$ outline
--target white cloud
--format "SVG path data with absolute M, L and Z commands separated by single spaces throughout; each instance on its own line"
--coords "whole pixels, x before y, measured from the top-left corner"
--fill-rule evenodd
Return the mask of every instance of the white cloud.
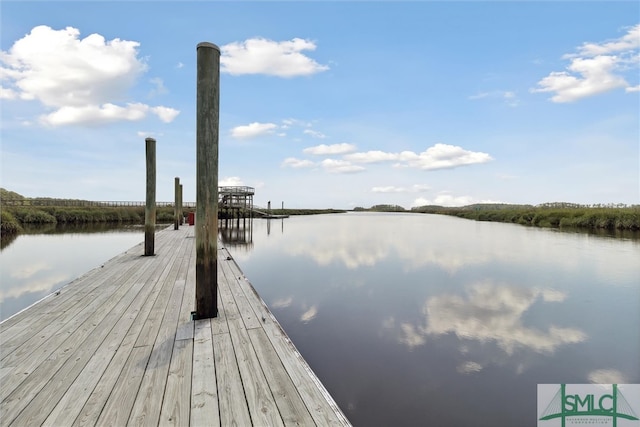
M 51 113 L 40 117 L 40 121 L 45 124 L 53 126 L 76 124 L 81 124 L 94 125 L 120 121 L 137 121 L 143 119 L 146 115 L 149 109 L 147 105 L 139 103 L 129 104 L 125 107 L 109 103 L 101 105 L 67 106 L 62 107 Z
M 177 110 L 172 108 L 161 106 L 153 107 L 152 106 L 151 111 L 159 117 L 162 122 L 168 123 L 172 122 L 175 118 L 180 112 Z
M 247 125 L 237 126 L 231 130 L 231 136 L 237 139 L 251 138 L 271 133 L 277 128 L 277 125 L 272 123 L 264 123 L 254 122 Z
M 410 187 L 384 186 L 374 187 L 370 190 L 375 193 L 411 193 L 428 191 L 431 188 L 427 185 L 419 184 L 415 184 Z
M 617 39 L 606 42 L 600 44 L 596 43 L 584 43 L 578 50 L 578 55 L 587 56 L 591 56 L 604 55 L 616 52 L 627 51 L 640 48 L 640 23 L 628 30 L 627 34 Z
M 411 151 L 405 151 L 398 153 L 390 153 L 379 151 L 372 151 L 361 153 L 346 154 L 345 159 L 355 162 L 362 163 L 371 163 L 387 161 L 398 161 L 394 166 L 399 167 L 413 167 L 425 170 L 432 170 L 452 168 L 462 166 L 487 162 L 493 160 L 489 154 L 480 152 L 474 152 L 463 149 L 462 147 L 438 143 L 419 154 Z
M 365 170 L 365 168 L 361 166 L 355 165 L 348 161 L 342 160 L 330 159 L 326 159 L 321 162 L 322 167 L 328 172 L 333 173 L 355 173 L 360 172 Z
M 154 87 L 151 91 L 149 96 L 153 96 L 160 95 L 168 93 L 167 89 L 164 85 L 164 81 L 160 78 L 156 77 L 149 80 L 149 81 Z
M 304 160 L 291 157 L 285 159 L 282 163 L 281 167 L 289 167 L 297 169 L 300 168 L 307 168 L 312 167 L 316 164 L 313 162 L 308 160 Z
M 625 89 L 626 92 L 640 92 L 640 85 L 636 85 L 638 86 L 630 86 L 626 88 Z
M 182 62 L 178 62 L 178 65 L 177 63 L 176 68 L 180 69 L 184 67 L 184 64 Z
M 0 99 L 6 99 L 10 100 L 18 98 L 18 93 L 15 91 L 9 88 L 7 88 L 0 86 Z
M 221 180 L 219 180 L 218 185 L 221 186 L 230 187 L 243 186 L 245 185 L 242 180 L 241 178 L 234 176 L 230 177 L 226 177 Z
M 263 74 L 281 77 L 291 77 L 309 75 L 328 70 L 328 66 L 319 64 L 301 52 L 306 51 L 312 51 L 316 49 L 315 43 L 311 41 L 297 38 L 291 40 L 278 42 L 262 38 L 252 38 L 241 42 L 234 42 L 221 47 L 221 71 L 234 75 L 253 74 Z
M 397 160 L 402 153 L 389 153 L 378 150 L 373 150 L 373 151 L 353 153 L 354 154 L 349 154 L 344 158 L 354 162 L 361 163 L 374 163 Z
M 511 107 L 515 107 L 519 105 L 519 101 L 517 97 L 515 92 L 509 91 L 496 90 L 491 92 L 482 92 L 468 97 L 469 100 L 488 99 L 488 98 L 499 99 L 503 99 L 504 103 Z
M 446 192 L 442 192 L 432 199 L 428 199 L 421 197 L 414 200 L 412 207 L 423 206 L 427 205 L 446 206 L 450 207 L 453 206 L 464 206 L 479 203 L 503 203 L 499 201 L 489 200 L 477 200 L 470 196 L 454 196 Z
M 468 99 L 472 100 L 481 99 L 485 98 L 490 96 L 490 93 L 486 92 L 481 92 L 483 93 L 477 93 L 479 94 L 469 96 Z
M 443 144 L 438 143 L 429 148 L 425 151 L 416 156 L 410 155 L 401 156 L 400 161 L 405 161 L 408 166 L 415 167 L 425 170 L 430 170 L 452 168 L 460 166 L 483 163 L 493 160 L 489 154 L 480 152 L 474 152 L 466 150 L 458 146 Z
M 303 151 L 304 153 L 314 155 L 333 155 L 344 154 L 355 151 L 356 147 L 355 145 L 347 143 L 341 143 L 339 144 L 335 144 L 329 145 L 321 144 L 316 146 L 305 148 Z
M 143 119 L 149 111 L 158 116 L 162 122 L 169 123 L 179 114 L 179 111 L 168 107 L 149 107 L 148 105 L 140 103 L 128 104 L 124 107 L 109 103 L 103 105 L 69 106 L 62 107 L 52 113 L 40 117 L 41 123 L 53 126 L 77 124 L 92 125 L 102 124 L 119 121 L 137 121 Z
M 58 31 L 43 25 L 32 28 L 30 33 L 14 43 L 8 52 L 0 51 L 0 73 L 2 80 L 12 86 L 4 91 L 3 97 L 19 98 L 23 100 L 37 100 L 54 111 L 41 117 L 42 122 L 50 125 L 99 124 L 122 120 L 141 120 L 150 112 L 156 113 L 163 121 L 172 121 L 179 111 L 164 107 L 152 107 L 131 101 L 123 106 L 113 103 L 127 97 L 127 92 L 147 69 L 145 62 L 138 57 L 139 42 L 116 39 L 108 41 L 100 34 L 92 34 L 80 40 L 80 31 L 72 26 Z
M 626 92 L 631 92 L 635 91 L 620 73 L 630 67 L 637 68 L 638 56 L 638 50 L 640 46 L 640 23 L 618 39 L 602 43 L 585 43 L 578 49 L 578 53 L 564 55 L 563 59 L 572 60 L 566 71 L 552 72 L 538 82 L 538 88 L 531 89 L 531 93 L 546 92 L 554 93 L 550 100 L 559 103 L 572 102 L 584 98 L 607 92 L 619 88 L 625 88 Z
M 136 134 L 138 137 L 143 138 L 152 137 L 154 138 L 165 135 L 162 133 L 160 133 L 148 131 L 137 131 Z
M 302 132 L 315 138 L 322 139 L 326 138 L 326 135 L 320 132 L 309 129 L 306 129 Z

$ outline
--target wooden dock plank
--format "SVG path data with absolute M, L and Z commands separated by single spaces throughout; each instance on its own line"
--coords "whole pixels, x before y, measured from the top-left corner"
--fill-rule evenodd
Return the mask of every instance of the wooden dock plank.
M 0 364 L 0 425 L 75 425 L 188 425 L 195 426 L 350 425 L 346 419 L 227 251 L 223 248 L 218 255 L 218 286 L 219 316 L 213 319 L 191 321 L 191 312 L 195 310 L 195 244 L 193 227 L 169 228 L 156 233 L 156 256 L 143 258 L 140 244 L 66 285 L 59 296 L 47 298 L 0 325 L 0 342 L 11 344 Z
M 192 375 L 191 408 L 190 424 L 192 427 L 211 426 L 220 426 L 220 421 L 216 380 L 216 375 L 214 359 L 214 352 L 211 327 L 212 319 L 195 320 L 195 333 Z
M 107 293 L 108 299 L 97 298 L 83 310 L 81 316 L 76 316 L 76 323 L 71 333 L 58 335 L 62 341 L 52 349 L 47 347 L 37 354 L 38 358 L 29 358 L 34 369 L 25 379 L 16 374 L 9 376 L 2 386 L 5 392 L 11 387 L 15 387 L 8 396 L 4 397 L 0 406 L 3 416 L 6 420 L 13 420 L 24 407 L 28 403 L 33 399 L 76 349 L 81 347 L 85 341 L 94 333 L 98 325 L 102 323 L 111 311 L 133 287 L 139 275 L 144 273 L 144 268 L 131 276 L 111 294 Z M 113 325 L 108 321 L 99 327 L 99 331 L 109 330 Z M 47 359 L 41 360 L 42 356 Z M 10 382 L 10 386 L 5 385 Z
M 138 295 L 133 303 L 126 311 L 126 315 L 121 317 L 109 335 L 87 364 L 69 389 L 45 421 L 44 425 L 56 426 L 61 425 L 71 425 L 78 415 L 89 398 L 89 393 L 93 391 L 114 357 L 121 356 L 123 366 L 131 350 L 148 312 L 159 291 L 160 286 L 158 280 L 166 267 L 157 269 L 146 279 L 142 290 Z
M 239 288 L 242 289 L 257 316 L 264 316 L 263 328 L 283 363 L 291 379 L 302 397 L 314 420 L 319 425 L 334 425 L 338 426 L 349 425 L 348 421 L 333 399 L 291 341 L 275 318 L 269 310 L 266 304 L 259 296 L 249 281 L 245 277 L 238 281 Z M 333 411 L 326 411 L 326 405 L 332 407 Z
M 248 408 L 254 425 L 277 426 L 284 426 L 269 385 L 265 377 L 252 344 L 245 328 L 239 325 L 235 327 L 232 323 L 229 328 L 234 350 L 237 360 Z
M 41 305 L 50 307 L 47 312 L 34 313 L 34 318 L 32 322 L 25 321 L 23 327 L 17 325 L 3 332 L 2 346 L 0 352 L 4 366 L 11 366 L 13 360 L 24 360 L 24 355 L 32 353 L 35 349 L 43 344 L 45 339 L 57 333 L 67 325 L 73 327 L 71 320 L 77 316 L 79 309 L 83 309 L 83 300 L 87 294 L 91 299 L 99 296 L 105 298 L 109 296 L 108 292 L 117 288 L 113 286 L 105 289 L 102 285 L 106 282 L 114 282 L 124 273 L 118 269 L 108 270 L 110 274 L 96 277 L 95 283 L 83 290 L 82 282 L 78 282 L 78 286 L 67 287 L 65 291 L 56 296 L 51 296 L 47 303 Z M 19 346 L 20 352 L 11 355 Z
M 144 307 L 127 333 L 120 347 L 85 403 L 77 417 L 74 425 L 95 425 L 109 398 L 123 392 L 122 387 L 116 387 L 118 381 L 124 381 L 119 378 L 128 372 L 130 360 L 129 356 L 142 331 L 151 310 L 158 300 L 166 300 L 172 288 L 171 282 L 166 280 L 178 256 L 182 256 L 182 249 L 187 246 L 178 245 L 176 249 L 168 259 L 153 259 L 161 267 L 156 269 L 147 282 L 147 286 L 153 286 L 152 294 L 147 300 Z M 54 425 L 69 425 L 63 417 L 64 422 L 60 423 L 54 422 Z M 145 347 L 149 353 L 147 359 L 150 354 L 152 346 Z M 144 372 L 140 373 L 140 382 Z M 130 409 L 133 403 L 134 396 L 131 401 Z M 67 414 L 68 410 L 61 413 Z M 117 397 L 111 400 L 117 401 Z M 130 416 L 128 411 L 126 417 Z
M 191 318 L 191 314 L 195 309 L 195 263 L 188 262 L 184 277 L 185 282 L 183 296 L 178 321 L 178 328 L 176 334 L 176 340 L 181 340 L 185 339 L 192 340 L 194 339 L 194 328 L 195 324 Z M 194 245 L 192 245 L 185 256 L 190 260 L 194 249 Z
M 109 360 L 121 342 L 127 330 L 125 326 L 130 325 L 139 309 L 137 305 L 142 305 L 148 293 L 144 291 L 143 282 L 138 282 L 130 290 L 101 322 L 99 327 L 80 344 L 73 353 L 34 398 L 29 406 L 14 420 L 17 425 L 37 425 L 42 424 L 59 401 L 60 397 L 64 395 L 91 360 L 96 359 L 98 364 L 102 363 L 106 365 L 105 361 L 100 361 L 100 354 L 105 353 Z M 109 351 L 109 341 L 105 342 L 109 334 L 113 335 L 115 347 Z M 106 347 L 106 351 L 100 351 L 102 346 Z
M 88 417 L 80 416 L 73 425 L 119 426 L 124 426 L 126 425 L 141 382 L 145 372 L 151 352 L 151 346 L 133 348 L 123 369 L 115 384 L 110 397 L 107 401 L 98 418 L 95 422 Z
M 66 292 L 61 292 L 59 295 L 51 294 L 44 298 L 48 300 L 46 304 L 35 304 L 28 308 L 14 315 L 0 323 L 0 339 L 4 339 L 5 334 L 14 327 L 18 326 L 31 325 L 36 317 L 47 312 L 64 310 L 64 308 L 60 308 L 67 300 Z M 100 284 L 95 282 L 95 278 L 104 274 L 101 270 L 104 267 L 96 267 L 73 280 L 58 290 L 65 291 L 71 289 L 76 292 L 89 292 Z M 103 266 L 110 267 L 121 262 L 124 257 L 126 257 L 126 253 L 118 255 L 110 260 L 105 262 Z M 109 268 L 105 272 L 114 274 L 117 273 L 117 270 Z M 84 286 L 74 286 L 82 282 Z M 55 296 L 59 298 L 52 298 Z
M 283 421 L 286 426 L 307 426 L 315 424 L 307 408 L 297 390 L 265 332 L 263 328 L 248 329 L 248 334 L 255 349 L 260 356 L 258 360 L 269 383 L 276 403 L 279 409 Z
M 248 426 L 253 425 L 251 419 L 244 392 L 237 362 L 234 352 L 231 336 L 227 334 L 215 335 L 215 345 L 214 357 L 216 369 L 216 378 L 217 384 L 221 426 Z
M 230 255 L 224 256 L 224 254 L 229 252 L 225 251 L 220 251 L 222 255 L 218 257 L 219 270 L 223 273 L 226 279 L 238 310 L 239 315 L 248 329 L 252 328 L 261 327 L 261 324 L 259 318 L 251 307 L 250 303 L 239 286 L 239 282 L 244 280 L 244 275 L 238 270 L 234 270 L 235 262 Z
M 179 268 L 176 276 L 170 275 L 168 280 L 174 280 L 174 286 L 163 316 L 144 377 L 138 393 L 128 422 L 129 425 L 157 425 L 162 403 L 163 394 L 159 391 L 165 389 L 169 367 L 171 361 L 175 339 L 180 307 L 184 290 L 184 280 L 175 280 L 178 274 L 180 270 L 185 269 L 188 259 L 176 264 Z
M 193 340 L 185 339 L 181 340 L 175 340 L 174 345 L 173 354 L 171 358 L 168 376 L 158 425 L 163 426 L 189 426 L 191 403 L 191 389 L 193 354 Z

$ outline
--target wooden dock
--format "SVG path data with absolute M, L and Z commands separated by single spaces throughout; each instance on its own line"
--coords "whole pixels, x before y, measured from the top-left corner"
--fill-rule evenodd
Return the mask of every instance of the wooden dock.
M 155 256 L 143 258 L 143 242 L 72 282 L 52 295 L 0 324 L 0 426 L 159 425 L 196 426 L 349 426 L 349 422 L 287 336 L 226 249 L 219 249 L 218 266 L 219 317 L 213 319 L 191 321 L 195 295 L 195 248 L 194 227 L 183 226 L 177 231 L 172 226 L 155 234 Z

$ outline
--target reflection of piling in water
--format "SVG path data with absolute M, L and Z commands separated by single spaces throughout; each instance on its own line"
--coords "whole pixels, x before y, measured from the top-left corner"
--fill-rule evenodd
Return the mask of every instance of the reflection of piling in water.
M 146 194 L 145 217 L 145 234 L 144 255 L 149 256 L 154 255 L 154 241 L 156 218 L 156 140 L 152 138 L 145 138 L 146 152 Z
M 219 228 L 220 239 L 225 245 L 227 247 L 232 247 L 249 248 L 253 246 L 253 219 L 251 218 L 233 219 L 225 218 L 220 220 L 220 230 Z

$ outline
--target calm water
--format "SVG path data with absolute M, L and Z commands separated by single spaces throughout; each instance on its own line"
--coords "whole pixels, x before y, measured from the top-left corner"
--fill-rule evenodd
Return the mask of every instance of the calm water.
M 9 241 L 3 241 L 2 249 L 0 253 L 0 320 L 3 320 L 43 298 L 78 277 L 137 244 L 144 241 L 144 228 L 137 226 L 100 226 L 60 227 L 51 226 L 43 228 L 31 230 L 29 234 L 22 234 Z
M 233 232 L 234 243 L 226 243 L 245 273 L 309 363 L 355 426 L 536 426 L 537 383 L 640 383 L 640 240 L 605 237 L 466 220 L 437 215 L 351 213 L 275 220 L 255 220 L 250 233 Z M 249 245 L 236 243 L 243 238 Z
M 245 229 L 221 230 L 226 245 L 308 362 L 355 426 L 536 426 L 538 383 L 640 383 L 640 238 L 615 238 L 474 221 L 434 215 L 350 213 L 255 221 Z M 21 235 L 0 252 L 0 313 L 3 319 L 29 305 L 110 258 L 144 240 L 143 228 L 87 233 Z

